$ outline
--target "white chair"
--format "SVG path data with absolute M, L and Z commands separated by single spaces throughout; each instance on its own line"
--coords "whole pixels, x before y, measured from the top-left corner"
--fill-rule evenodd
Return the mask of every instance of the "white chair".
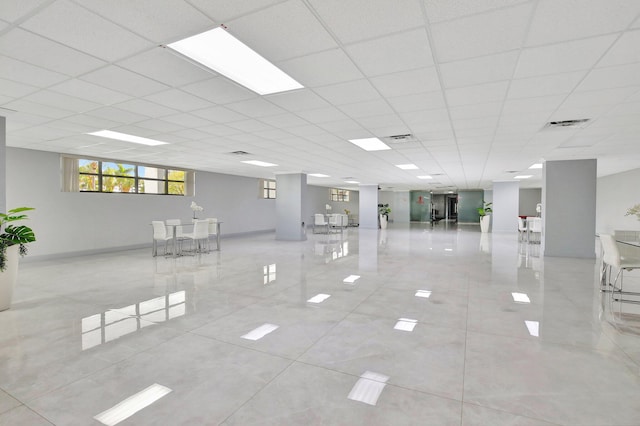
M 167 233 L 172 236 L 175 228 L 175 243 L 177 243 L 180 251 L 182 243 L 185 239 L 184 236 L 183 227 L 180 219 L 169 219 L 164 221 L 167 226 Z
M 316 227 L 322 227 L 326 229 L 326 233 L 330 232 L 329 231 L 329 224 L 326 220 L 324 215 L 322 214 L 314 214 L 314 218 L 313 233 L 316 233 Z
M 209 220 L 195 220 L 193 227 L 193 233 L 184 233 L 184 238 L 192 241 L 194 246 L 194 252 L 203 252 L 208 240 L 209 236 Z
M 542 224 L 542 219 L 537 217 L 527 217 L 527 228 L 528 242 L 539 243 L 541 242 Z
M 167 241 L 173 239 L 173 236 L 167 234 L 167 229 L 164 222 L 160 221 L 152 221 L 153 233 L 153 237 L 152 254 L 154 257 L 157 256 L 157 249 L 158 241 L 164 241 L 164 254 L 167 255 Z
M 527 232 L 527 228 L 526 223 L 524 218 L 520 217 L 518 217 L 518 223 L 519 241 L 523 241 L 525 237 Z
M 339 221 L 339 214 L 330 214 L 328 218 L 328 224 L 331 230 L 332 229 L 336 229 L 340 228 Z
M 612 294 L 640 295 L 638 292 L 633 292 L 623 291 L 623 271 L 630 271 L 634 269 L 640 269 L 640 259 L 636 258 L 629 258 L 621 256 L 615 239 L 610 234 L 601 234 L 599 235 L 603 253 L 602 258 L 602 266 L 601 291 L 608 291 L 610 285 Z M 614 280 L 610 282 L 613 267 L 618 270 Z M 620 279 L 620 287 L 615 287 L 619 277 Z M 617 301 L 624 301 L 622 298 L 613 298 Z
M 216 240 L 216 249 L 219 250 L 219 244 L 218 225 L 217 221 L 218 222 L 217 218 L 207 218 L 208 224 L 208 238 L 209 240 L 211 236 L 215 236 Z

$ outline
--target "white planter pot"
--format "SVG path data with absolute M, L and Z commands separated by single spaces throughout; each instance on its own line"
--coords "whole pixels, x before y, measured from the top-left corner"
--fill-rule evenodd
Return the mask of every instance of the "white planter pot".
M 381 214 L 380 217 L 380 225 L 381 229 L 387 229 L 387 216 Z
M 485 233 L 489 232 L 490 219 L 490 215 L 480 216 L 480 222 L 481 232 Z
M 0 311 L 2 311 L 10 308 L 12 299 L 13 292 L 17 279 L 19 255 L 19 245 L 14 245 L 7 248 L 6 257 L 6 269 L 0 272 Z

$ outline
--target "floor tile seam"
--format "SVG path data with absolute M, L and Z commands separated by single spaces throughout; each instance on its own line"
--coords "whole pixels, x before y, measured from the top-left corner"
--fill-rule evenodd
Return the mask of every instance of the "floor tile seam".
M 336 321 L 334 325 L 329 328 L 321 335 L 294 360 L 297 361 L 304 356 L 313 348 L 324 338 L 328 335 L 346 319 L 349 315 L 353 314 L 353 311 L 347 311 L 342 310 L 338 311 L 345 314 L 337 321 Z
M 404 386 L 398 384 L 386 382 L 385 385 L 412 392 L 416 392 L 422 394 L 447 400 L 462 404 L 463 403 L 462 399 L 459 399 L 419 389 L 415 389 L 410 387 Z M 294 364 L 297 363 L 325 370 L 334 373 L 350 376 L 357 380 L 361 378 L 361 375 L 356 374 L 331 368 L 324 365 L 316 364 L 306 361 L 298 360 L 294 360 Z M 384 374 L 384 372 L 380 372 L 378 373 Z
M 434 327 L 445 330 L 465 331 L 466 327 L 462 328 L 460 327 L 448 326 L 444 324 L 438 324 L 430 322 L 418 321 L 417 324 L 425 325 L 430 327 Z M 391 316 L 385 316 L 368 313 L 358 312 L 353 311 L 348 314 L 351 315 L 360 315 L 377 319 L 386 320 L 397 321 L 401 318 L 392 318 Z M 407 317 L 402 317 L 403 318 Z
M 640 367 L 640 358 L 639 360 L 635 360 L 632 355 L 632 354 L 629 353 L 627 349 L 618 343 L 609 333 L 605 331 L 603 334 L 604 334 L 607 339 L 609 339 L 612 344 L 617 347 L 620 352 L 622 352 L 631 363 L 636 365 Z M 633 372 L 631 373 L 640 377 L 640 368 L 639 368 L 637 372 Z
M 556 342 L 547 340 L 533 340 L 526 337 L 521 337 L 492 333 L 482 331 L 472 330 L 468 330 L 476 334 L 486 335 L 496 337 L 514 339 L 530 342 L 537 343 L 544 343 L 545 345 L 549 345 L 561 348 L 574 349 L 572 350 L 578 349 L 587 352 L 596 353 L 602 355 L 609 355 L 612 353 L 604 349 L 600 349 L 584 345 L 575 345 L 563 343 Z M 632 373 L 636 376 L 640 376 L 640 371 Z M 632 360 L 630 361 L 634 364 L 639 364 Z M 625 358 L 628 358 L 628 356 L 625 352 Z M 609 336 L 606 336 L 609 341 Z
M 12 411 L 13 411 L 22 407 L 26 408 L 27 409 L 31 412 L 45 421 L 49 424 L 53 426 L 57 425 L 52 421 L 48 419 L 45 415 L 36 410 L 27 404 L 26 403 L 12 408 L 7 411 L 0 413 L 0 417 L 6 415 Z
M 472 402 L 464 402 L 463 400 L 463 405 L 471 405 L 480 408 L 487 409 L 514 416 L 526 418 L 537 422 L 541 422 L 546 423 L 550 426 L 563 426 L 563 423 L 559 423 L 553 422 L 543 418 L 532 417 L 532 416 L 526 414 L 509 411 L 507 411 L 501 408 L 497 408 L 476 403 Z
M 464 414 L 465 392 L 465 380 L 467 373 L 466 369 L 467 367 L 467 347 L 469 328 L 469 312 L 470 300 L 471 296 L 469 292 L 467 292 L 466 314 L 464 344 L 463 350 L 464 358 L 463 356 L 462 376 L 461 405 L 460 417 L 461 421 L 460 426 L 463 426 Z M 470 284 L 470 277 L 467 277 L 467 288 Z

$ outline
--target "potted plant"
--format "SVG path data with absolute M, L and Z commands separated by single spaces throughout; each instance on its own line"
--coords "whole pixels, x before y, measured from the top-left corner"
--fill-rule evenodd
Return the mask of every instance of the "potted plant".
M 20 207 L 8 211 L 7 213 L 0 213 L 0 311 L 10 308 L 14 286 L 17 280 L 18 261 L 20 256 L 26 255 L 27 251 L 26 244 L 35 241 L 35 235 L 32 229 L 23 225 L 18 226 L 12 225 L 7 225 L 7 223 L 28 219 L 27 215 L 21 213 L 34 209 L 30 207 Z
M 491 212 L 492 212 L 492 203 L 483 203 L 483 207 L 476 208 L 480 217 L 481 232 L 486 233 L 488 232 L 489 228 Z
M 382 229 L 386 229 L 387 227 L 388 220 L 388 216 L 391 211 L 389 204 L 378 204 L 379 217 L 380 223 L 380 228 Z

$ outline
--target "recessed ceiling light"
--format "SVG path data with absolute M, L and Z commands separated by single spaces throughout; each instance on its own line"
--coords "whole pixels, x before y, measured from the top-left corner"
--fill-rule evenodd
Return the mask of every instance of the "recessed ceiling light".
M 349 180 L 351 181 L 344 181 L 347 183 L 354 184 L 358 184 L 361 182 L 357 181 Z
M 532 175 L 517 175 L 519 176 L 515 176 L 514 179 L 527 179 L 532 177 Z
M 541 163 L 536 163 L 532 165 L 528 168 L 531 169 L 541 169 L 543 168 L 543 164 Z
M 152 146 L 168 144 L 169 143 L 151 139 L 137 136 L 106 130 L 102 130 L 94 132 L 87 133 L 87 134 L 101 137 L 129 142 L 146 145 Z
M 433 179 L 433 177 L 429 175 L 424 175 L 420 176 L 417 176 L 418 179 Z
M 193 60 L 221 74 L 261 95 L 276 93 L 302 88 L 303 86 L 249 47 L 234 37 L 223 28 L 219 27 L 214 29 L 189 37 L 167 45 L 168 47 Z
M 390 150 L 388 149 L 392 149 L 378 138 L 365 138 L 361 139 L 353 139 L 348 141 L 367 151 Z
M 246 161 L 242 161 L 242 163 L 258 166 L 263 167 L 270 167 L 279 166 L 276 164 L 271 163 L 255 160 L 250 160 Z
M 329 175 L 318 173 L 312 173 L 308 175 L 310 176 L 322 178 L 330 177 Z
M 403 170 L 414 170 L 419 168 L 414 164 L 400 164 L 395 166 Z

